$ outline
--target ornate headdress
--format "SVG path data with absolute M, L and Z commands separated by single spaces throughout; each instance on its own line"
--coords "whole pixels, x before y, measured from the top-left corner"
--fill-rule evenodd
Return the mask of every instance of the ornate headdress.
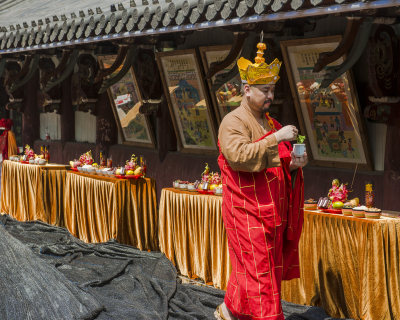
M 262 41 L 262 37 L 261 40 L 257 45 L 257 55 L 255 58 L 255 63 L 252 62 L 242 57 L 237 61 L 237 63 L 242 81 L 242 83 L 255 84 L 275 84 L 279 79 L 279 73 L 282 62 L 275 58 L 275 60 L 270 64 L 265 63 L 265 59 L 263 56 L 266 49 L 266 45 Z

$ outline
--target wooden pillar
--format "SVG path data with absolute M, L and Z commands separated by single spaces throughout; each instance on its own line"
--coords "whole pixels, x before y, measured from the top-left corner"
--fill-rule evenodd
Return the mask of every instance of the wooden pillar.
M 61 139 L 63 142 L 70 141 L 75 141 L 75 113 L 72 105 L 71 86 L 71 75 L 61 84 L 61 105 L 60 109 L 61 117 Z
M 22 141 L 23 145 L 28 144 L 33 147 L 34 141 L 40 138 L 40 116 L 38 107 L 37 102 L 37 93 L 39 89 L 39 71 L 36 71 L 34 76 L 31 79 L 25 86 L 24 95 L 24 108 L 22 118 Z

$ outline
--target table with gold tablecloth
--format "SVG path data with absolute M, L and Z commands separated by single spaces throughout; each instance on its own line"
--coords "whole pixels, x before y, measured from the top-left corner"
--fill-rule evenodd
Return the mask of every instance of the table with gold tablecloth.
M 381 219 L 363 219 L 323 213 L 316 211 L 305 211 L 303 230 L 299 245 L 301 278 L 282 282 L 282 299 L 295 303 L 322 306 L 332 317 L 372 320 L 400 319 L 400 219 L 382 217 Z M 163 189 L 160 205 L 159 237 L 161 250 L 176 266 L 182 274 L 191 277 L 198 276 L 207 282 L 213 282 L 214 286 L 225 289 L 229 275 L 229 258 L 225 231 L 222 223 L 221 210 L 222 199 L 215 196 L 193 194 L 172 189 Z
M 333 215 L 315 211 L 305 211 L 304 225 L 299 247 L 301 278 L 283 282 L 282 289 L 282 298 L 293 303 L 322 306 L 332 317 L 343 317 L 355 319 L 374 320 L 400 319 L 400 219 L 382 217 L 381 219 L 362 219 L 337 215 Z
M 159 235 L 160 249 L 174 264 L 179 270 L 180 274 L 194 278 L 199 277 L 207 283 L 212 284 L 216 287 L 221 288 L 225 288 L 231 270 L 229 260 L 228 247 L 225 229 L 223 225 L 221 211 L 222 197 L 181 191 L 171 188 L 167 188 L 162 190 L 159 213 Z
M 7 214 L 20 221 L 40 220 L 47 223 L 58 226 L 63 226 L 63 198 L 65 178 L 68 166 L 63 165 L 51 164 L 41 166 L 37 165 L 26 164 L 5 160 L 2 165 L 1 184 L 1 212 Z
M 130 180 L 73 172 L 67 172 L 65 187 L 64 207 L 65 213 L 65 223 L 68 230 L 75 236 L 86 242 L 94 243 L 103 242 L 114 239 L 121 243 L 128 244 L 143 250 L 158 250 L 158 225 L 155 180 L 148 178 L 134 179 Z

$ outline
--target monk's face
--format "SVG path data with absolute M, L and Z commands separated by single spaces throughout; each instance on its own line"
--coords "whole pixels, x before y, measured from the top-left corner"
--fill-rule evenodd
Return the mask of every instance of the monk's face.
M 274 98 L 275 85 L 252 85 L 244 84 L 244 92 L 246 96 L 249 105 L 254 111 L 258 112 L 263 113 L 267 112 Z

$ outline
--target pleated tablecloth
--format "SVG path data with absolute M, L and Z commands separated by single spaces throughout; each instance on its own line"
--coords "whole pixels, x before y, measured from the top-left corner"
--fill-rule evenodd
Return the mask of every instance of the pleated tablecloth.
M 316 211 L 305 211 L 303 230 L 299 245 L 301 278 L 282 282 L 282 299 L 294 303 L 321 306 L 333 317 L 369 320 L 388 320 L 400 319 L 400 219 L 381 217 L 381 219 L 363 219 L 323 213 Z M 202 195 L 167 188 L 163 189 L 160 203 L 159 238 L 161 251 L 172 261 L 182 274 L 194 278 L 199 277 L 219 288 L 225 289 L 230 271 L 228 249 L 225 230 L 222 221 L 221 210 L 222 198 L 214 196 Z
M 282 298 L 293 303 L 321 306 L 333 317 L 369 320 L 378 320 L 400 319 L 400 219 L 381 217 L 381 219 L 362 219 L 338 215 L 334 215 L 313 211 L 305 211 L 305 216 L 302 236 L 299 244 L 301 278 L 288 281 L 284 281 L 282 287 Z
M 213 284 L 215 287 L 225 289 L 231 269 L 229 259 L 228 246 L 225 229 L 223 224 L 221 208 L 222 202 L 222 197 L 181 191 L 171 188 L 167 188 L 162 190 L 159 213 L 159 235 L 160 249 L 174 264 L 179 270 L 181 274 L 193 278 L 199 277 L 209 284 Z
M 115 238 L 118 242 L 134 246 L 142 250 L 158 250 L 158 244 L 157 234 L 158 228 L 157 224 L 158 220 L 156 201 L 156 194 L 155 181 L 149 178 L 129 180 L 71 172 L 67 172 L 64 201 L 65 223 L 67 228 L 73 235 L 86 242 L 92 243 L 105 242 Z
M 52 164 L 42 166 L 36 165 L 26 164 L 5 160 L 2 165 L 1 184 L 1 212 L 7 214 L 20 221 L 25 221 L 40 220 L 46 223 L 58 226 L 63 226 L 63 198 L 65 178 L 68 166 Z

